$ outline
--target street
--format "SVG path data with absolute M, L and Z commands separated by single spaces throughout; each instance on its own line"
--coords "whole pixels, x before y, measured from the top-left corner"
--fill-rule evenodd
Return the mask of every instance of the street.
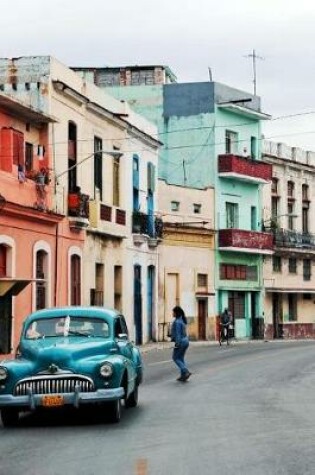
M 232 343 L 230 347 L 192 344 L 187 353 L 187 362 L 193 374 L 187 383 L 176 382 L 177 370 L 171 360 L 171 349 L 155 350 L 144 353 L 145 369 L 145 380 L 140 390 L 139 408 L 124 410 L 121 424 L 113 425 L 100 422 L 96 412 L 87 411 L 72 413 L 49 412 L 43 415 L 26 415 L 15 429 L 0 429 L 0 474 L 7 475 L 93 475 L 97 474 L 120 475 L 148 475 L 251 474 L 255 475 L 278 474 L 304 475 L 314 473 L 315 412 L 314 407 L 315 373 L 315 345 L 313 341 L 288 342 L 269 342 Z

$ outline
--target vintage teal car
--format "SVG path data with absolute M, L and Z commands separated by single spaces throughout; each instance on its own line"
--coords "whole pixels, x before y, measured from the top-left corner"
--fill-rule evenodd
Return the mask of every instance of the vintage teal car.
M 94 307 L 66 307 L 41 310 L 30 314 L 24 322 L 17 355 L 15 360 L 5 360 L 0 362 L 0 407 L 3 426 L 12 426 L 16 424 L 22 411 L 33 411 L 40 407 L 45 408 L 68 406 L 80 407 L 85 404 L 94 404 L 99 407 L 100 417 L 104 415 L 113 422 L 118 422 L 121 417 L 121 402 L 123 398 L 126 408 L 135 407 L 138 402 L 138 387 L 142 381 L 142 363 L 140 351 L 129 340 L 125 318 L 116 310 Z

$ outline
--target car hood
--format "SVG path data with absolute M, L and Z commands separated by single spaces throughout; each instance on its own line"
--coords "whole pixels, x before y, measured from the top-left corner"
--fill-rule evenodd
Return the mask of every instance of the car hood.
M 54 364 L 61 368 L 66 368 L 70 369 L 85 361 L 99 361 L 105 358 L 110 353 L 110 349 L 114 347 L 112 340 L 106 341 L 102 338 L 93 338 L 93 340 L 85 337 L 59 337 L 57 338 L 49 338 L 31 341 L 24 341 L 21 349 L 22 357 L 32 361 L 38 369 L 47 367 L 51 364 Z

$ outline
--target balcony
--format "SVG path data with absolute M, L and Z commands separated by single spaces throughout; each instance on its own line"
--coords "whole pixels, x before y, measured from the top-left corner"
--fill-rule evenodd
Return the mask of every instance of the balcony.
M 89 214 L 90 226 L 89 231 L 94 233 L 98 233 L 104 235 L 110 236 L 117 239 L 122 239 L 126 237 L 126 211 L 122 209 L 116 207 L 110 206 L 96 200 L 89 202 Z
M 273 231 L 274 239 L 274 243 L 275 247 L 282 248 L 293 248 L 303 250 L 311 250 L 315 251 L 315 235 L 308 233 L 301 233 L 296 231 L 281 229 L 277 229 Z
M 223 229 L 219 231 L 219 251 L 231 251 L 261 254 L 272 254 L 274 245 L 273 246 L 274 239 L 273 234 L 264 232 L 235 229 Z
M 145 213 L 139 212 L 134 212 L 132 216 L 132 232 L 134 235 L 134 244 L 141 244 L 147 240 L 149 247 L 157 247 L 158 243 L 162 237 L 163 229 L 163 223 L 161 219 Z
M 272 165 L 261 161 L 252 160 L 251 158 L 246 158 L 230 154 L 226 154 L 224 155 L 219 155 L 218 168 L 219 177 L 226 178 L 232 178 L 258 184 L 266 184 L 272 180 Z
M 72 228 L 79 229 L 86 228 L 89 224 L 89 196 L 78 191 L 79 192 L 73 192 L 68 194 L 68 212 L 70 227 Z

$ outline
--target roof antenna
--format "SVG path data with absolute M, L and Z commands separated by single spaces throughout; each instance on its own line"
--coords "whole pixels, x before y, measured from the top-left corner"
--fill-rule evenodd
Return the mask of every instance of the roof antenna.
M 248 55 L 247 55 L 244 57 L 251 58 L 252 58 L 253 70 L 253 76 L 254 92 L 254 96 L 256 96 L 256 91 L 257 77 L 256 64 L 256 60 L 258 59 L 263 60 L 266 58 L 257 55 L 255 49 L 253 49 L 252 53 Z
M 211 67 L 208 67 L 209 79 L 211 83 L 213 80 Z

